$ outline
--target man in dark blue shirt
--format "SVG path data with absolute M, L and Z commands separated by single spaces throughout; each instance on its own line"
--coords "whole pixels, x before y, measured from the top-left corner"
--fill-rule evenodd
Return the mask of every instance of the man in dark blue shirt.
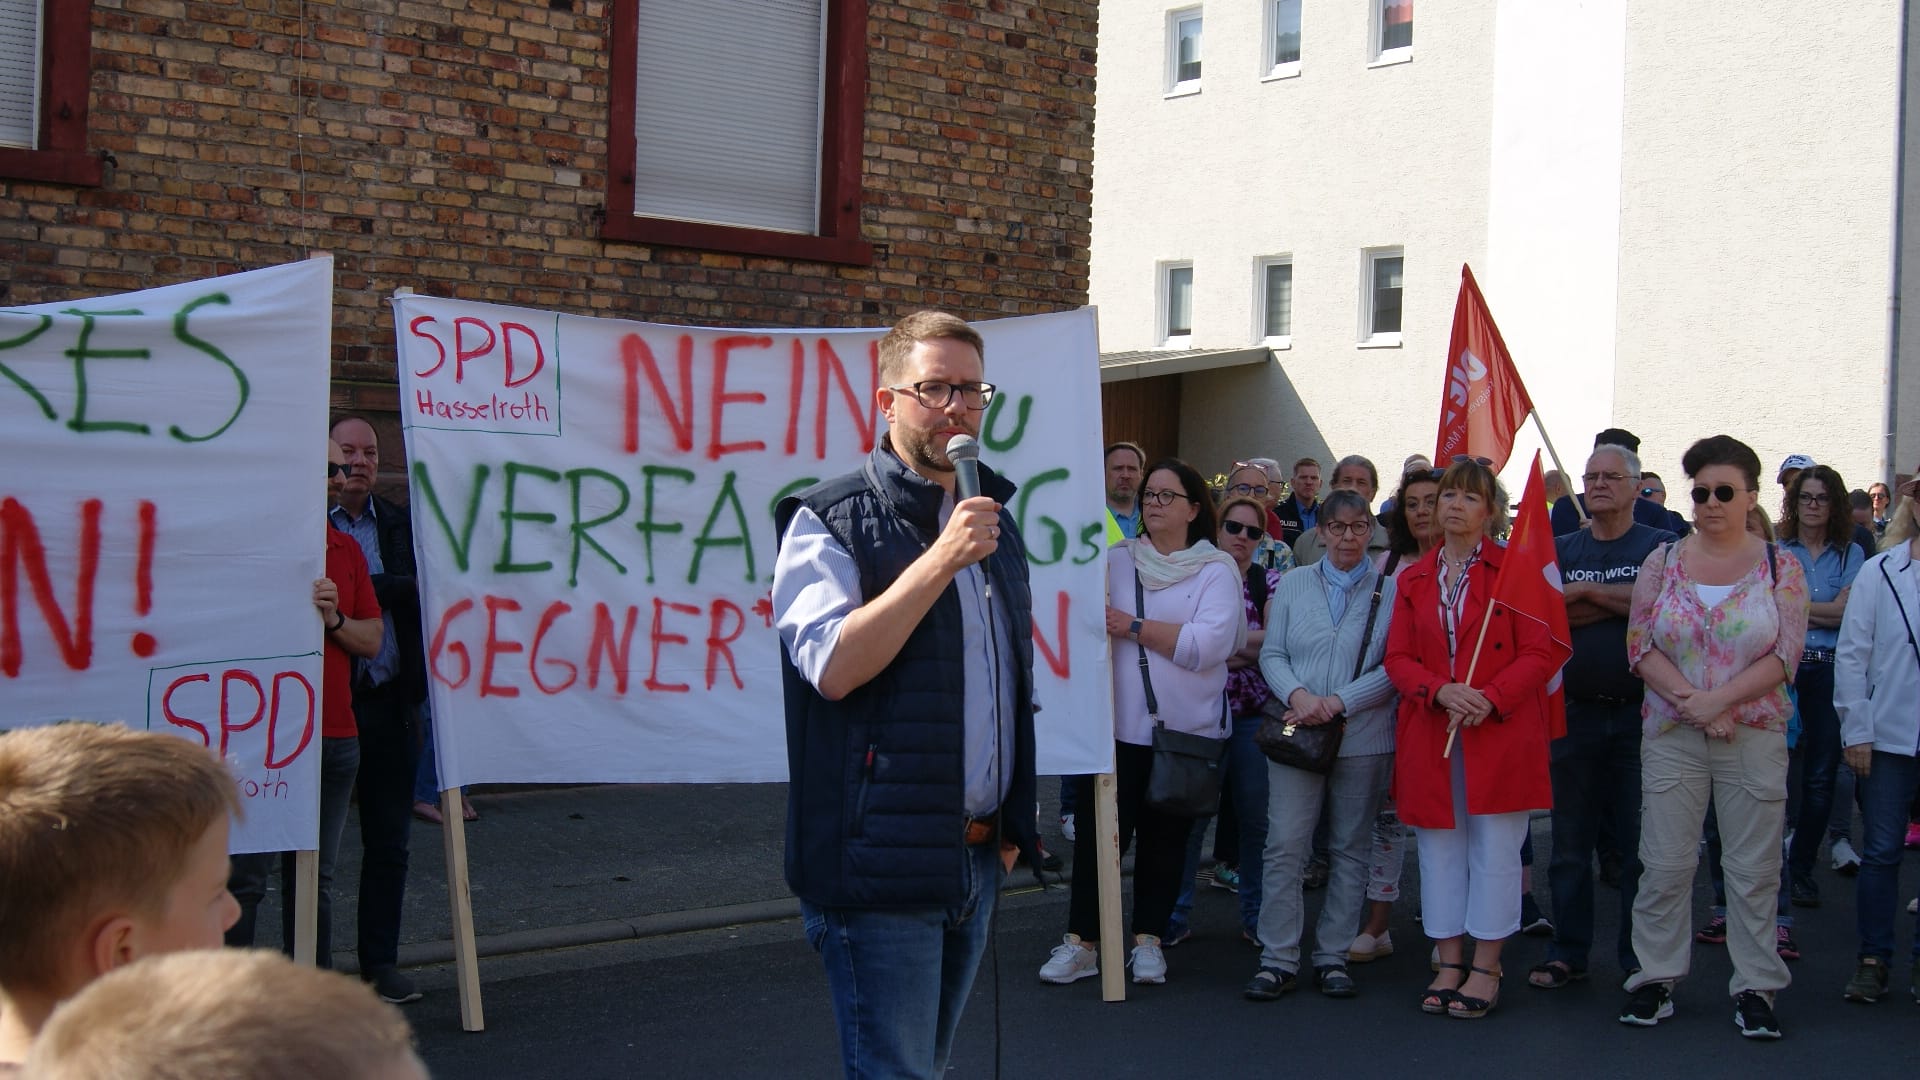
M 1615 841 L 1624 858 L 1619 890 L 1620 914 L 1617 955 L 1622 974 L 1638 967 L 1631 945 L 1631 915 L 1641 869 L 1637 856 L 1640 806 L 1641 682 L 1628 666 L 1625 639 L 1633 586 L 1646 556 L 1675 535 L 1635 522 L 1632 510 L 1642 471 L 1636 454 L 1622 446 L 1603 443 L 1588 459 L 1583 479 L 1593 517 L 1590 526 L 1556 538 L 1556 549 L 1571 629 L 1573 654 L 1563 670 L 1568 732 L 1551 745 L 1553 855 L 1550 870 L 1554 934 L 1547 961 L 1533 968 L 1528 980 L 1540 988 L 1555 988 L 1586 975 L 1593 934 L 1594 881 L 1590 862 L 1604 820 L 1611 822 Z
M 1635 497 L 1631 506 L 1632 520 L 1655 529 L 1669 531 L 1678 536 L 1686 536 L 1692 529 L 1683 516 L 1650 499 Z M 1550 519 L 1554 535 L 1558 537 L 1570 534 L 1582 528 L 1580 507 L 1592 512 L 1584 496 L 1568 495 L 1555 500 L 1551 508 Z M 1632 433 L 1620 428 L 1607 428 L 1596 434 L 1594 442 L 1596 450 L 1603 445 L 1612 445 L 1637 455 L 1641 440 Z

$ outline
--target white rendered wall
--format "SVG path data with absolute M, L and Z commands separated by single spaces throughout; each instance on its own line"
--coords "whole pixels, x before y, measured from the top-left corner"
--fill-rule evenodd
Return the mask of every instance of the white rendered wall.
M 1459 265 L 1485 255 L 1493 27 L 1491 4 L 1456 4 L 1415 25 L 1411 62 L 1368 68 L 1368 6 L 1348 0 L 1305 0 L 1299 77 L 1262 81 L 1263 5 L 1242 0 L 1205 6 L 1202 91 L 1180 99 L 1163 98 L 1165 22 L 1170 5 L 1111 0 L 1102 5 L 1090 299 L 1100 308 L 1102 349 L 1120 351 L 1157 346 L 1156 262 L 1191 258 L 1195 267 L 1194 347 L 1243 347 L 1256 341 L 1254 263 L 1259 256 L 1293 255 L 1293 343 L 1270 368 L 1235 368 L 1184 377 L 1181 453 L 1206 473 L 1223 470 L 1235 457 L 1368 454 L 1390 474 L 1410 451 L 1431 452 Z M 1406 248 L 1402 347 L 1358 348 L 1361 250 L 1390 244 Z
M 1628 0 L 1615 419 L 1643 438 L 1642 457 L 1680 490 L 1679 458 L 1693 438 L 1724 432 L 1751 444 L 1763 460 L 1762 506 L 1777 511 L 1781 499 L 1771 474 L 1785 454 L 1802 451 L 1838 468 L 1850 487 L 1860 487 L 1881 469 L 1895 143 L 1900 0 L 1851 0 L 1843 5 L 1757 0 L 1737 6 Z
M 1486 264 L 1474 269 L 1510 351 L 1571 478 L 1581 474 L 1594 433 L 1612 424 L 1619 241 L 1619 207 L 1627 0 L 1587 0 L 1579 4 L 1502 0 L 1496 15 L 1491 170 Z M 1531 424 L 1522 431 L 1504 479 L 1517 499 L 1540 438 Z M 1554 467 L 1543 455 L 1543 470 Z
M 1920 18 L 1911 13 L 1907 29 L 1906 120 L 1907 133 L 1904 148 L 1904 214 L 1900 244 L 1902 264 L 1901 277 L 1900 368 L 1895 389 L 1899 402 L 1896 420 L 1894 458 L 1887 465 L 1885 479 L 1890 483 L 1893 476 L 1920 472 L 1920 379 Z

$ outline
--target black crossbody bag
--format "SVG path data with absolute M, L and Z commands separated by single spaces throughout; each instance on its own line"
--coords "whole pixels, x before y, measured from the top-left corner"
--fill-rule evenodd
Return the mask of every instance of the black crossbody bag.
M 1270 697 L 1261 708 L 1262 723 L 1255 736 L 1255 744 L 1267 758 L 1275 763 L 1322 775 L 1330 775 L 1338 756 L 1346 724 L 1344 714 L 1327 723 L 1319 725 L 1305 725 L 1285 719 L 1289 706 L 1275 697 Z M 1396 553 L 1379 576 L 1373 591 L 1352 679 L 1357 679 L 1364 666 L 1386 581 L 1398 559 Z
M 1169 729 L 1160 718 L 1156 696 L 1151 683 L 1145 646 L 1137 641 L 1138 663 L 1152 729 L 1152 758 L 1145 797 L 1146 804 L 1164 813 L 1181 817 L 1205 817 L 1219 812 L 1222 784 L 1222 762 L 1227 748 L 1229 724 L 1224 693 L 1222 698 L 1221 737 L 1217 738 Z M 1136 569 L 1135 586 L 1137 615 L 1144 621 L 1144 588 Z

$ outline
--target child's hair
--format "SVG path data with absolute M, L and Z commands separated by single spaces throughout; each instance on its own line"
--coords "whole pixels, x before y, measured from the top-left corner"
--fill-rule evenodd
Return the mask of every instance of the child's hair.
M 156 913 L 183 872 L 190 851 L 216 823 L 241 809 L 232 775 L 205 747 L 172 735 L 136 731 L 120 725 L 67 722 L 0 733 L 0 988 L 53 989 L 61 953 L 93 918 L 110 909 Z
M 57 1009 L 34 1042 L 23 1075 L 40 1080 L 169 1080 L 180 1077 L 217 1077 L 223 1080 L 292 1080 L 315 1077 L 350 1078 L 399 1075 L 399 1066 L 412 1065 L 418 1076 L 426 1076 L 413 1050 L 410 1027 L 395 1008 L 380 1001 L 371 987 L 345 975 L 299 965 L 276 952 L 219 948 L 151 956 L 102 976 Z

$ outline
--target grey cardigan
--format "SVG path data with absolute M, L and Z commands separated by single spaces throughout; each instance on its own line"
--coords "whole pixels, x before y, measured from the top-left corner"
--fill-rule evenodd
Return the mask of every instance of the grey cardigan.
M 1260 660 L 1261 672 L 1276 698 L 1285 703 L 1297 688 L 1319 695 L 1335 694 L 1346 704 L 1347 726 L 1338 756 L 1344 757 L 1390 753 L 1394 750 L 1396 691 L 1383 668 L 1395 584 L 1391 579 L 1382 584 L 1381 608 L 1366 646 L 1366 661 L 1358 679 L 1352 678 L 1373 589 L 1381 576 L 1372 570 L 1353 586 L 1339 627 L 1332 624 L 1324 577 L 1316 565 L 1288 571 L 1270 602 Z

